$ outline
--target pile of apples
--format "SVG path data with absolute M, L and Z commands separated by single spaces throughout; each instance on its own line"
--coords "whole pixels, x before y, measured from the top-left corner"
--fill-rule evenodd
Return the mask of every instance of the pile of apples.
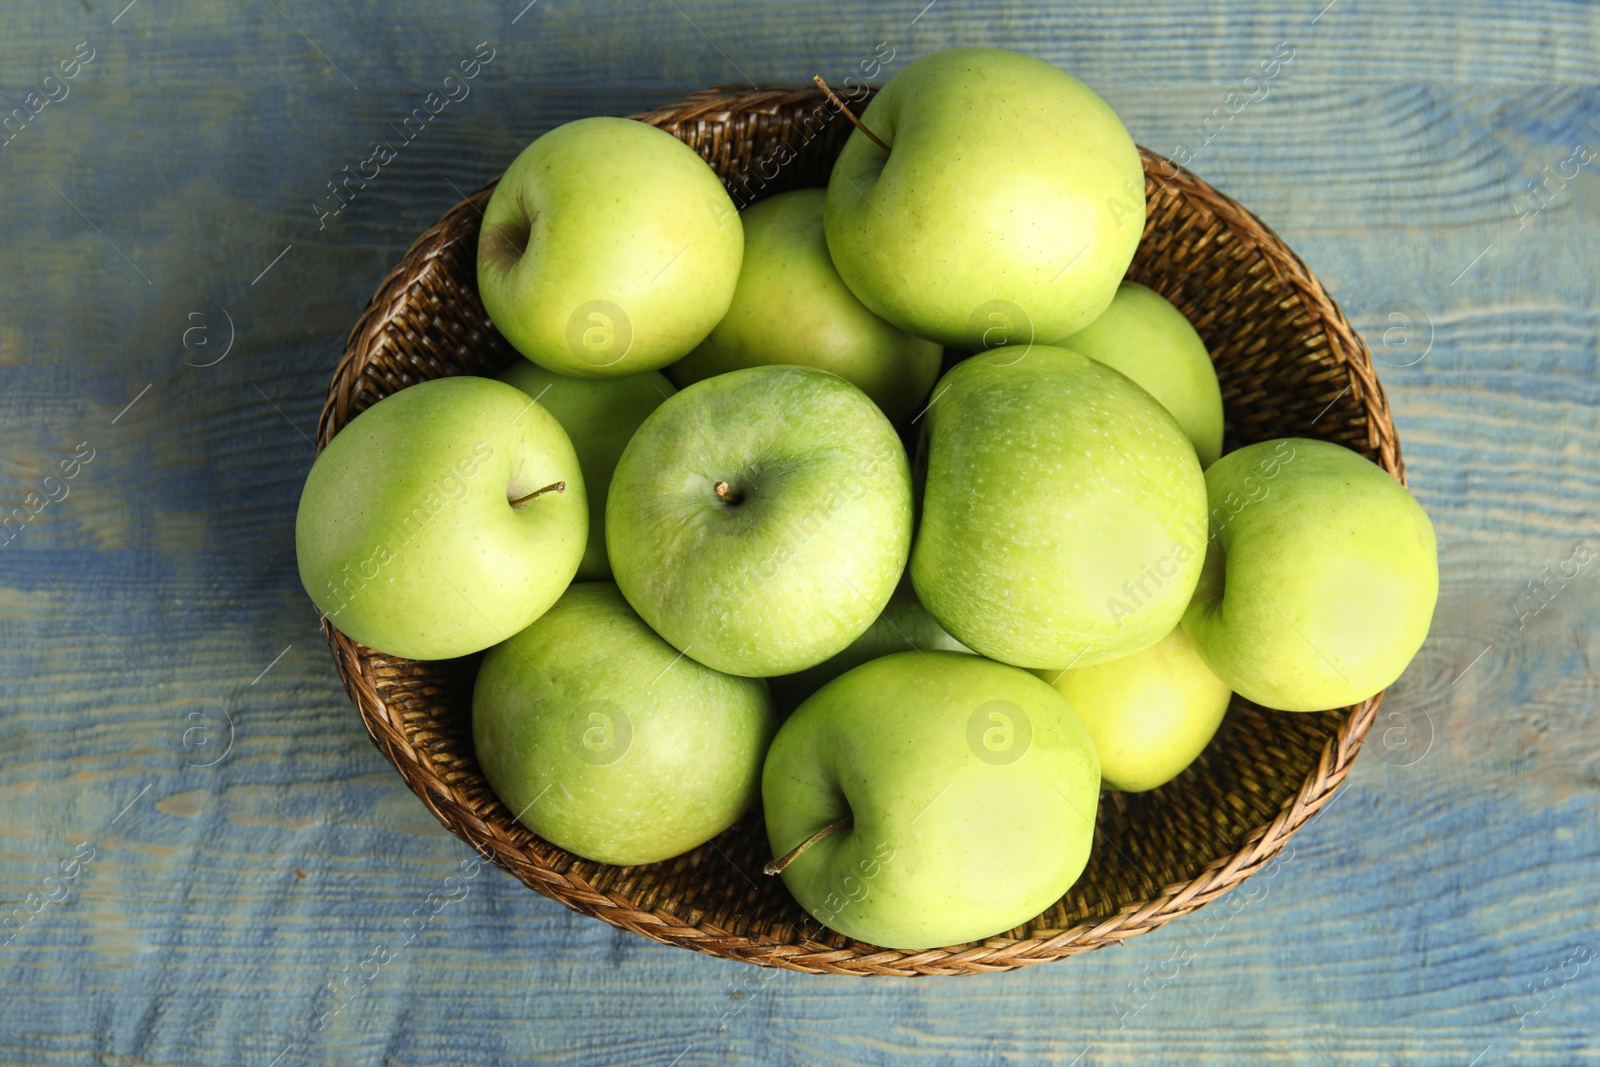
M 1061 898 L 1088 864 L 1101 788 L 1144 791 L 1173 779 L 1211 742 L 1235 692 L 1266 708 L 1311 712 L 1356 704 L 1398 678 L 1426 636 L 1438 591 L 1435 539 L 1427 515 L 1398 482 L 1359 454 L 1316 439 L 1261 441 L 1223 455 L 1222 395 L 1204 342 L 1171 303 L 1124 278 L 1144 229 L 1144 176 L 1136 146 L 1114 112 L 1080 81 L 1033 57 L 964 47 L 919 58 L 885 86 L 857 121 L 826 187 L 780 193 L 738 212 L 712 168 L 676 138 L 635 120 L 590 117 L 549 131 L 512 162 L 486 207 L 478 250 L 478 288 L 495 326 L 525 358 L 498 380 L 454 376 L 405 388 L 358 415 L 322 451 L 306 481 L 295 530 L 300 573 L 311 598 L 340 631 L 385 655 L 432 660 L 482 652 L 471 725 L 481 770 L 512 814 L 544 839 L 591 860 L 624 865 L 658 862 L 702 845 L 761 799 L 777 872 L 802 908 L 831 929 L 886 948 L 921 949 L 990 937 L 1026 922 Z

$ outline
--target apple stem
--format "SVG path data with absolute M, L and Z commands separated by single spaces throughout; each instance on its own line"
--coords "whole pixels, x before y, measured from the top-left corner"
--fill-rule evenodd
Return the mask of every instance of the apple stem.
M 813 81 L 829 100 L 837 106 L 849 120 L 860 131 L 886 154 L 891 152 L 890 146 L 882 140 L 863 124 L 860 120 L 849 108 L 831 89 L 820 75 L 814 75 Z
M 718 481 L 714 487 L 714 492 L 719 499 L 730 505 L 737 505 L 743 502 L 744 496 L 742 491 L 725 481 Z
M 534 499 L 548 492 L 563 493 L 567 483 L 563 480 L 542 487 L 522 497 L 509 502 L 510 506 L 514 508 Z
M 840 830 L 851 822 L 851 817 L 847 815 L 824 827 L 803 841 L 783 856 L 771 861 L 764 866 L 763 873 L 769 876 L 778 875 L 798 856 L 821 840 Z

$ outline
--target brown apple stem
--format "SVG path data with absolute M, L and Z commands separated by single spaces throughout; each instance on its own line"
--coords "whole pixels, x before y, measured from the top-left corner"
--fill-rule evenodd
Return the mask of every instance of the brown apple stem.
M 534 499 L 548 492 L 563 493 L 567 483 L 563 480 L 542 487 L 520 498 L 510 501 L 510 506 L 514 508 Z
M 847 815 L 824 827 L 803 841 L 783 856 L 771 861 L 764 866 L 763 873 L 770 876 L 779 875 L 798 856 L 818 842 L 843 828 L 851 822 L 851 817 Z
M 725 481 L 718 481 L 713 488 L 717 497 L 726 504 L 735 505 L 742 503 L 744 496 L 743 492 Z
M 883 141 L 869 129 L 863 123 L 831 89 L 820 75 L 814 75 L 813 81 L 829 100 L 838 107 L 849 120 L 853 124 L 869 139 L 883 151 L 887 154 L 891 152 L 890 146 Z

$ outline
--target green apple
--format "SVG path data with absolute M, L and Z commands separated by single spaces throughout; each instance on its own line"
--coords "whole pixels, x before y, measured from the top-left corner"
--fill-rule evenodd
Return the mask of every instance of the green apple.
M 549 370 L 578 377 L 616 377 L 657 369 L 681 358 L 701 341 L 727 310 L 737 282 L 743 249 L 741 221 L 719 178 L 694 150 L 661 129 L 630 119 L 595 117 L 567 123 L 534 140 L 507 169 L 484 210 L 477 257 L 478 284 L 483 304 L 495 326 L 520 353 Z
M 729 676 L 680 656 L 644 624 L 610 583 L 582 583 L 571 586 L 551 609 L 525 630 L 490 651 L 482 663 L 473 694 L 472 732 L 478 761 L 497 796 L 524 825 L 555 845 L 592 861 L 623 865 L 651 863 L 687 852 L 727 829 L 756 800 L 764 757 L 778 723 L 763 681 Z
M 617 465 L 607 500 L 607 547 L 617 583 L 631 604 L 656 631 L 686 655 L 726 673 L 764 677 L 798 672 L 839 653 L 866 630 L 887 603 L 903 571 L 911 537 L 912 511 L 908 460 L 892 425 L 863 392 L 835 374 L 794 366 L 767 366 L 734 371 L 690 385 L 661 405 L 636 432 Z
M 551 605 L 571 581 L 583 553 L 588 520 L 581 469 L 569 439 L 553 416 L 506 383 L 475 377 L 449 377 L 415 384 L 380 401 L 351 420 L 317 457 L 305 482 L 296 521 L 296 546 L 301 582 L 320 610 L 347 636 L 387 655 L 422 660 L 451 658 L 481 651 L 527 626 Z
M 909 419 L 919 409 L 938 375 L 942 352 L 940 345 L 909 335 L 869 311 L 846 287 L 831 261 L 823 231 L 824 189 L 798 189 L 756 203 L 741 212 L 746 246 L 737 288 L 727 314 L 693 352 L 666 372 L 680 387 L 731 370 L 760 365 L 795 364 L 834 372 L 860 387 L 896 425 Z
M 1125 792 L 1143 792 L 1167 783 L 1190 765 L 1215 735 L 1228 707 L 1233 692 L 1210 670 L 1181 625 L 1156 644 L 1125 657 L 1089 667 L 1037 672 L 1057 689 L 1077 713 L 1093 741 L 1105 786 Z
M 903 579 L 879 616 L 864 633 L 838 654 L 810 669 L 793 674 L 768 679 L 777 707 L 783 712 L 790 711 L 832 679 L 861 664 L 893 653 L 912 650 L 971 652 L 948 634 L 918 600 L 909 581 Z
M 1202 467 L 1207 467 L 1221 455 L 1223 438 L 1223 407 L 1217 375 L 1203 340 L 1180 311 L 1156 292 L 1136 282 L 1123 281 L 1109 307 L 1088 326 L 1056 343 L 1119 370 L 1149 392 L 1172 413 L 1195 447 Z
M 1145 214 L 1144 173 L 1137 147 L 1112 109 L 1083 83 L 1041 60 L 1006 50 L 967 46 L 933 53 L 911 62 L 877 94 L 860 119 L 890 150 L 886 153 L 858 130 L 852 132 L 830 176 L 825 213 L 826 238 L 833 261 L 846 284 L 874 312 L 908 332 L 960 349 L 991 348 L 995 326 L 1028 330 L 1011 341 L 1056 338 L 1085 327 L 1109 305 L 1142 237 Z
M 578 457 L 586 488 L 589 517 L 589 532 L 584 554 L 576 575 L 578 581 L 610 580 L 611 574 L 604 537 L 605 500 L 615 465 L 632 434 L 650 413 L 677 390 L 660 372 L 647 372 L 626 377 L 595 380 L 573 378 L 551 372 L 520 359 L 500 377 L 525 392 L 553 414 L 569 436 Z
M 1204 556 L 1206 485 L 1193 448 L 1172 416 L 1132 380 L 1098 362 L 1062 348 L 1001 348 L 961 361 L 941 379 L 926 417 L 923 512 L 909 567 L 918 597 L 950 634 L 982 655 L 1022 667 L 1059 669 L 1107 661 L 1154 644 L 1177 625 L 1197 581 Z
M 1204 569 L 1183 622 L 1210 667 L 1229 687 L 1260 706 L 1287 711 L 1319 711 L 1351 706 L 1379 692 L 1399 677 L 1427 637 L 1437 597 L 1438 577 L 1435 535 L 1427 514 L 1406 489 L 1381 468 L 1356 453 L 1331 442 L 1292 438 L 1253 444 L 1224 456 L 1206 472 L 1211 536 Z
M 982 939 L 1024 924 L 1058 901 L 1085 868 L 1092 845 L 1100 777 L 1092 741 L 1071 709 L 1049 685 L 1026 672 L 971 655 L 932 651 L 896 653 L 848 671 L 808 699 L 778 731 L 763 770 L 762 794 L 770 846 L 781 858 L 831 825 L 837 828 L 806 847 L 781 869 L 785 883 L 800 905 L 819 922 L 852 938 L 889 948 L 916 950 Z

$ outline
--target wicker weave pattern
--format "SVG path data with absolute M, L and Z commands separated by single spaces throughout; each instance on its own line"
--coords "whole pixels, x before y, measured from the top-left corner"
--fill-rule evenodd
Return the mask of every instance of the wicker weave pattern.
M 1084 877 L 1060 902 L 1025 926 L 984 942 L 913 953 L 858 944 L 817 926 L 760 867 L 770 857 L 759 811 L 693 853 L 655 865 L 619 869 L 578 859 L 518 826 L 480 777 L 470 739 L 470 694 L 478 657 L 436 664 L 398 660 L 358 645 L 325 623 L 336 667 L 374 742 L 441 824 L 534 889 L 581 912 L 649 938 L 733 959 L 805 971 L 862 975 L 965 974 L 1007 970 L 1081 953 L 1145 932 L 1207 903 L 1265 866 L 1295 832 L 1332 799 L 1375 716 L 1381 695 L 1345 711 L 1296 715 L 1265 712 L 1237 697 L 1213 746 L 1177 780 L 1146 795 L 1105 794 L 1092 858 Z M 1305 264 L 1259 219 L 1196 177 L 1146 150 L 1148 224 L 1130 275 L 1174 302 L 1193 322 L 1213 353 L 1225 397 L 1227 448 L 1286 435 L 1322 437 L 1356 449 L 1405 480 L 1395 429 L 1365 346 Z M 383 283 L 351 333 L 318 425 L 319 449 L 359 411 L 408 384 L 450 374 L 496 374 L 517 357 L 489 321 L 475 290 L 476 237 L 493 181 L 456 206 L 421 236 Z M 638 115 L 689 143 L 724 177 L 739 202 L 794 187 L 823 184 L 849 129 L 814 89 L 706 89 L 680 103 Z

